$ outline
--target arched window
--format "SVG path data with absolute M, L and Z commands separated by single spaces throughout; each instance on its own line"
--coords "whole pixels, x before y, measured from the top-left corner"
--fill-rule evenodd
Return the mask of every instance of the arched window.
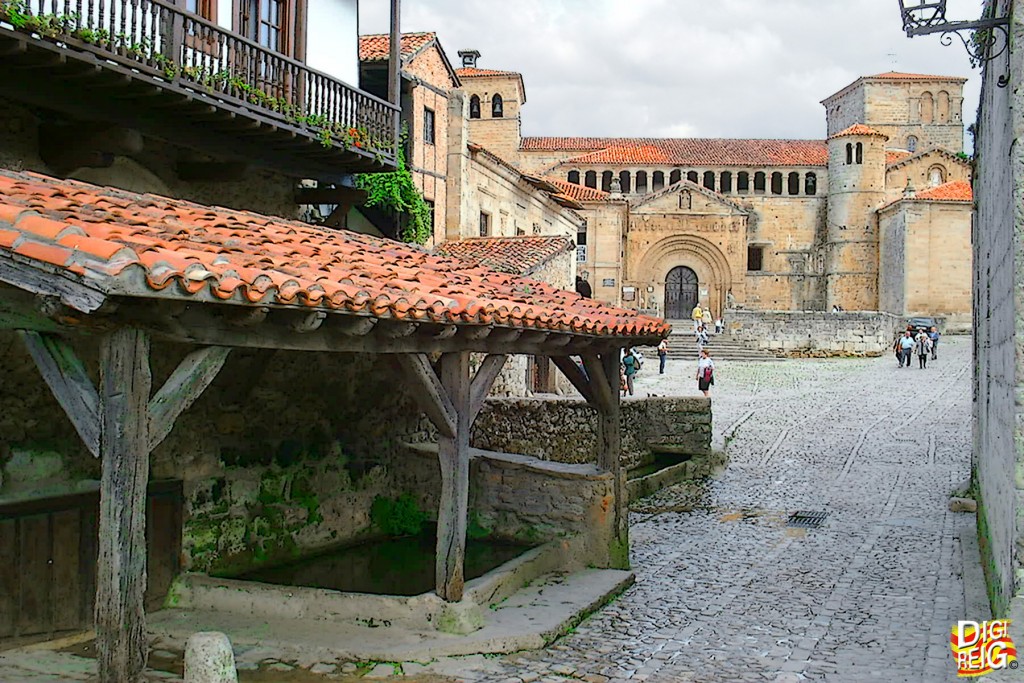
M 481 103 L 479 95 L 472 95 L 470 99 L 469 108 L 469 115 L 470 119 L 481 119 Z
M 948 92 L 944 91 L 937 92 L 936 103 L 936 123 L 948 123 L 950 118 L 950 97 Z
M 620 172 L 619 177 L 621 188 L 621 192 L 624 194 L 629 194 L 631 191 L 631 174 L 628 170 L 624 170 Z
M 657 191 L 663 189 L 665 186 L 665 176 L 663 171 L 653 171 L 651 178 L 651 187 L 652 191 Z
M 671 171 L 669 181 L 670 185 L 673 185 L 681 181 L 682 177 L 682 173 L 680 169 L 675 169 Z
M 503 118 L 503 100 L 500 94 L 495 93 L 492 98 L 492 118 Z
M 920 118 L 923 123 L 932 123 L 934 119 L 934 103 L 933 96 L 930 92 L 926 91 L 922 93 L 920 101 Z
M 928 184 L 933 187 L 943 184 L 946 178 L 946 172 L 944 167 L 937 165 L 930 168 L 928 174 Z
M 601 189 L 606 192 L 610 192 L 613 175 L 612 171 L 604 171 L 602 174 Z
M 787 185 L 787 190 L 789 195 L 799 195 L 800 191 L 800 177 L 798 172 L 792 172 L 788 174 Z
M 766 174 L 763 172 L 756 172 L 754 176 L 754 190 L 755 194 L 764 194 L 766 190 Z
M 687 180 L 694 183 L 699 183 L 699 174 L 695 171 L 689 171 L 687 174 Z
M 568 182 L 579 185 L 580 183 L 580 172 L 577 170 L 573 170 L 568 172 L 567 178 Z
M 733 190 L 732 179 L 732 173 L 728 171 L 721 172 L 720 181 L 720 191 L 723 193 L 731 193 Z
M 852 143 L 846 143 L 846 164 L 849 165 L 853 163 L 853 148 Z
M 771 176 L 771 193 L 775 195 L 781 195 L 783 192 L 783 176 L 781 172 L 773 172 Z
M 863 164 L 863 143 L 859 142 L 856 145 L 855 152 L 856 160 L 856 164 Z
M 646 171 L 640 170 L 642 171 L 637 171 L 635 175 L 636 189 L 636 194 L 646 193 L 648 188 L 648 177 Z
M 706 171 L 703 176 L 703 186 L 708 189 L 714 191 L 715 189 L 715 173 L 712 171 Z
M 816 173 L 810 172 L 805 175 L 805 181 L 804 183 L 806 195 L 816 195 L 817 185 Z
M 750 177 L 749 173 L 745 171 L 742 171 L 737 174 L 737 191 L 740 193 L 748 193 L 750 189 Z
M 591 170 L 585 173 L 585 186 L 596 189 L 597 185 L 597 176 L 596 171 Z
M 918 144 L 918 138 L 913 135 L 908 136 L 906 143 L 907 150 L 911 152 L 916 152 Z

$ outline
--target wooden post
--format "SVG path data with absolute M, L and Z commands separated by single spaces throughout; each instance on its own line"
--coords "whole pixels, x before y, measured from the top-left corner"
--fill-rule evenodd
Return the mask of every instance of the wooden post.
M 139 680 L 146 664 L 148 649 L 145 624 L 144 597 L 146 586 L 146 498 L 149 464 L 148 406 L 151 387 L 148 334 L 138 329 L 122 328 L 109 334 L 102 342 L 100 364 L 100 402 L 101 426 L 100 447 L 102 466 L 99 531 L 99 554 L 95 611 L 97 652 L 101 683 L 134 683 Z
M 603 379 L 609 389 L 609 399 L 606 404 L 599 412 L 598 449 L 598 462 L 601 468 L 611 473 L 614 479 L 615 514 L 614 533 L 610 548 L 610 564 L 612 568 L 629 569 L 628 514 L 628 493 L 626 483 L 626 473 L 621 464 L 621 422 L 619 377 L 620 353 L 617 347 L 602 354 L 600 364 L 603 370 Z
M 436 560 L 436 593 L 450 603 L 462 600 L 464 585 L 464 560 L 468 507 L 469 475 L 469 446 L 471 419 L 469 352 L 445 353 L 441 359 L 441 382 L 456 414 L 454 436 L 439 435 L 438 447 L 441 472 L 441 490 L 438 514 Z

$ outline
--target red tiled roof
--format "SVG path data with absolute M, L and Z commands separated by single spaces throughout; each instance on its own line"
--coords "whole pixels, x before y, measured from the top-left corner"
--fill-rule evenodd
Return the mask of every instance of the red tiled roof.
M 914 198 L 918 200 L 939 201 L 958 201 L 969 202 L 973 200 L 973 192 L 971 184 L 966 181 L 951 181 L 923 191 L 917 192 Z
M 359 59 L 366 62 L 381 61 L 387 61 L 390 57 L 390 36 L 386 34 L 374 34 L 359 36 Z M 423 32 L 421 33 L 403 33 L 401 37 L 401 56 L 405 58 L 411 55 L 428 43 L 436 39 L 436 32 Z
M 815 140 L 689 139 L 644 138 L 523 138 L 522 150 L 577 151 L 593 151 L 565 162 L 573 164 L 616 164 L 623 165 L 646 164 L 660 164 L 682 166 L 826 166 L 828 153 L 825 141 Z
M 434 256 L 417 247 L 360 234 L 326 229 L 294 221 L 147 194 L 139 194 L 24 172 L 0 171 L 0 259 L 17 259 L 112 296 L 158 298 L 325 309 L 348 314 L 409 321 L 530 328 L 604 336 L 643 337 L 667 334 L 670 327 L 662 320 L 607 306 L 546 284 L 480 268 L 467 268 L 459 261 Z
M 891 71 L 866 77 L 872 79 L 899 80 L 953 80 L 966 81 L 966 78 L 951 76 L 946 76 L 919 74 L 912 73 L 896 72 Z
M 832 136 L 832 138 L 835 138 L 851 136 L 863 136 L 888 137 L 884 134 L 863 124 L 855 124 Z
M 549 261 L 556 256 L 573 250 L 574 244 L 569 238 L 562 236 L 517 236 L 513 237 L 481 237 L 443 243 L 436 249 L 436 253 L 456 258 L 476 267 L 486 268 L 500 272 L 522 275 L 528 274 L 539 266 Z
M 519 72 L 497 70 L 473 68 L 460 68 L 455 70 L 460 78 L 471 78 L 497 76 L 521 76 Z
M 912 156 L 911 152 L 903 150 L 886 150 L 886 164 L 889 165 L 896 164 Z
M 610 194 L 601 190 L 583 186 L 563 180 L 550 177 L 545 177 L 546 180 L 560 189 L 562 194 L 578 201 L 603 201 L 609 198 Z

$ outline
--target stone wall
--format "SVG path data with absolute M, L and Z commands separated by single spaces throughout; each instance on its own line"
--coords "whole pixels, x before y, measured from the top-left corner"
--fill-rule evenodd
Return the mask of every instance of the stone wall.
M 486 450 L 530 455 L 544 460 L 575 464 L 596 462 L 595 437 L 597 430 L 597 413 L 581 399 L 489 399 L 474 425 L 472 446 Z M 622 465 L 629 470 L 646 464 L 652 459 L 652 450 L 701 455 L 710 453 L 711 431 L 711 408 L 709 399 L 698 398 L 653 398 L 622 401 Z
M 979 112 L 976 154 L 979 160 L 975 185 L 977 208 L 974 248 L 975 398 L 974 461 L 981 502 L 978 513 L 979 537 L 993 611 L 1001 617 L 1013 613 L 1017 628 L 1024 613 L 1024 459 L 1024 415 L 1017 396 L 1023 391 L 1021 360 L 1024 356 L 1024 340 L 1017 333 L 1024 324 L 1024 255 L 1024 149 L 1020 143 L 1024 130 L 1024 49 L 1024 4 L 1018 1 L 998 0 L 993 16 L 1011 15 L 1010 87 L 998 87 L 995 80 L 1004 74 L 1004 62 L 996 60 L 986 65 Z
M 787 311 L 760 311 L 728 310 L 725 316 L 727 332 L 757 349 L 767 350 L 780 356 L 809 357 L 878 356 L 890 352 L 897 330 L 901 324 L 901 318 L 887 313 L 854 311 L 835 314 L 816 311 L 791 312 Z

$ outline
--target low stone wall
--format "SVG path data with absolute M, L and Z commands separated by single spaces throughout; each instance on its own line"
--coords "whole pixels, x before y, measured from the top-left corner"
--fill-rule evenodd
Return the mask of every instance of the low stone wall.
M 888 313 L 863 311 L 834 313 L 819 311 L 763 311 L 729 310 L 726 314 L 726 331 L 736 339 L 746 342 L 752 348 L 771 352 L 779 356 L 796 357 L 827 357 L 880 356 L 890 351 L 897 330 L 903 321 L 900 317 Z
M 472 438 L 472 446 L 487 450 L 530 455 L 541 459 L 565 463 L 592 463 L 596 461 L 595 438 L 597 431 L 597 413 L 582 400 L 524 398 L 520 399 L 489 399 L 475 423 Z M 703 456 L 711 451 L 711 401 L 700 397 L 625 400 L 622 404 L 622 465 L 629 469 L 647 464 L 652 459 L 652 452 L 671 452 Z

